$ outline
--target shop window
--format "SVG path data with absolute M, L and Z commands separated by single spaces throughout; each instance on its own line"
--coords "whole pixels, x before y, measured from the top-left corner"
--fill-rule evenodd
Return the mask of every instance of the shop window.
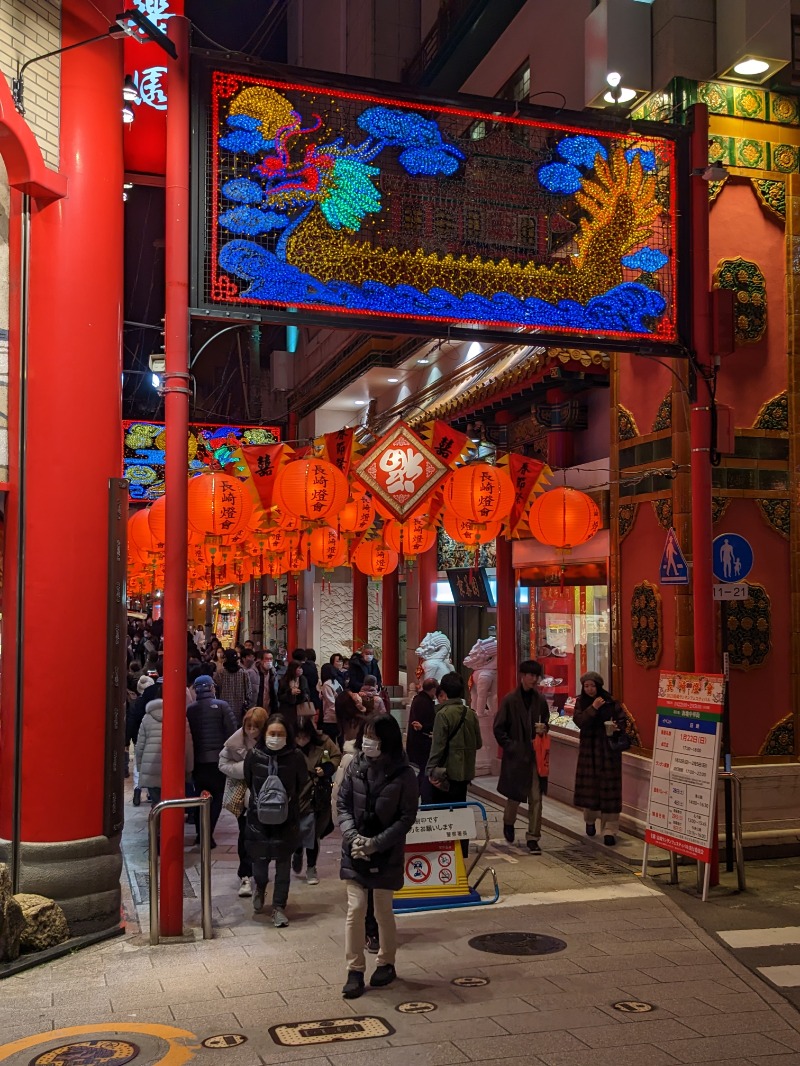
M 610 678 L 609 594 L 607 585 L 592 584 L 529 588 L 529 605 L 518 607 L 519 659 L 532 658 L 541 662 L 547 680 L 542 689 L 554 712 L 566 713 L 571 718 L 571 699 L 579 693 L 580 676 L 588 671 L 597 671 L 608 683 Z

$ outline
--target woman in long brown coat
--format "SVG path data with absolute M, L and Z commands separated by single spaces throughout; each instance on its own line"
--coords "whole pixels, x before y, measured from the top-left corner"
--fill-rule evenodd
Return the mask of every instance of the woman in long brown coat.
M 583 810 L 587 836 L 593 837 L 596 833 L 596 821 L 600 817 L 604 843 L 610 847 L 616 843 L 615 835 L 618 830 L 622 801 L 622 750 L 613 750 L 612 745 L 620 733 L 627 733 L 628 716 L 622 707 L 604 688 L 604 680 L 597 672 L 588 672 L 580 678 L 582 688 L 576 702 L 574 721 L 580 731 L 579 749 L 575 783 L 574 804 Z

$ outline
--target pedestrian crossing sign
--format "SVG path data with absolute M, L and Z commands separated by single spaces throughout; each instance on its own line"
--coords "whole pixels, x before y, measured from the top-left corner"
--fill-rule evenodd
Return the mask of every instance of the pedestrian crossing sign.
M 682 552 L 674 529 L 670 526 L 661 562 L 659 582 L 662 585 L 689 585 L 688 565 Z

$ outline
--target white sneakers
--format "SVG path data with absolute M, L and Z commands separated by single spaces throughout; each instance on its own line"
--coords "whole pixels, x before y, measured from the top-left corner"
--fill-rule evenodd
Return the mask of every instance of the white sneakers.
M 252 891 L 251 882 L 249 877 L 243 877 L 241 880 L 241 884 L 238 893 L 238 897 L 252 897 Z

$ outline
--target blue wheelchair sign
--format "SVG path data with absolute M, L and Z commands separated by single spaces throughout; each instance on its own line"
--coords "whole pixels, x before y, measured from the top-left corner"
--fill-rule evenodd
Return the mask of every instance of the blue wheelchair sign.
M 742 536 L 732 533 L 726 533 L 718 536 L 713 540 L 712 549 L 713 573 L 717 581 L 729 583 L 743 582 L 751 571 L 754 563 L 754 555 L 750 543 Z

